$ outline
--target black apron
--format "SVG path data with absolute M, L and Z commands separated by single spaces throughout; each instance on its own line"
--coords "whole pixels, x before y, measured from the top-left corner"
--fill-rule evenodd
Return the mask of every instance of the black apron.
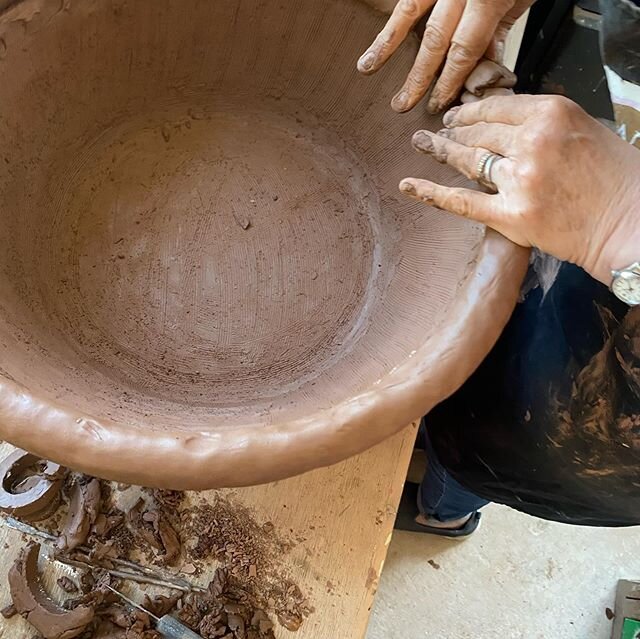
M 540 286 L 529 292 L 516 309 L 499 342 L 477 372 L 458 393 L 432 411 L 426 419 L 431 441 L 443 465 L 461 484 L 480 496 L 541 518 L 576 524 L 606 526 L 640 525 L 640 307 L 630 309 L 578 267 L 562 263 L 555 280 L 545 295 Z M 640 91 L 640 71 L 640 9 L 629 0 L 615 0 L 603 4 L 603 55 L 621 136 L 640 147 L 640 108 L 635 108 L 637 94 L 620 96 L 625 90 Z

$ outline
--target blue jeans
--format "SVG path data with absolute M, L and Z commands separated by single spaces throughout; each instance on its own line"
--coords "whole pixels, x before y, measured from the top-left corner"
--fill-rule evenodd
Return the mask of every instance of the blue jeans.
M 430 441 L 427 429 L 425 439 L 425 449 L 427 457 L 427 469 L 419 490 L 418 507 L 421 512 L 442 522 L 452 521 L 466 516 L 486 505 L 490 502 L 474 494 L 465 488 L 450 475 L 441 464 Z

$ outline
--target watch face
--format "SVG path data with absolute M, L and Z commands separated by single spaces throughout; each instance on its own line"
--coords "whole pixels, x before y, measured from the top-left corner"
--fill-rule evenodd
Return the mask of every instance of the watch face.
M 616 277 L 612 284 L 612 290 L 617 297 L 631 306 L 640 305 L 640 275 L 635 273 L 623 272 Z

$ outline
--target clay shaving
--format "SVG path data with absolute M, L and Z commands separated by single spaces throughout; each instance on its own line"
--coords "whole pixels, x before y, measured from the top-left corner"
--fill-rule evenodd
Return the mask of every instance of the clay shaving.
M 312 608 L 297 586 L 289 581 L 278 569 L 279 560 L 291 547 L 290 543 L 280 538 L 270 522 L 260 524 L 246 507 L 233 503 L 220 495 L 213 504 L 205 502 L 183 512 L 183 528 L 194 544 L 187 549 L 189 557 L 194 560 L 203 560 L 214 558 L 227 568 L 231 577 L 247 584 L 247 593 L 257 605 L 274 610 L 281 625 L 293 631 L 298 629 L 306 616 L 312 612 Z
M 99 480 L 91 479 L 85 484 L 75 483 L 66 523 L 58 542 L 58 547 L 62 550 L 72 550 L 85 542 L 91 527 L 97 519 L 101 500 L 101 489 Z
M 0 610 L 0 614 L 6 619 L 10 619 L 11 618 L 17 614 L 17 610 L 13 604 L 9 604 L 9 605 Z
M 3 459 L 0 465 L 0 510 L 27 521 L 34 522 L 43 520 L 50 516 L 57 508 L 60 502 L 60 492 L 65 471 L 58 464 L 42 460 L 31 454 L 18 449 Z
M 40 544 L 29 544 L 22 552 L 9 572 L 9 583 L 13 604 L 18 613 L 24 616 L 42 635 L 46 639 L 72 639 L 82 634 L 95 615 L 92 607 L 84 606 L 79 606 L 69 611 L 56 605 L 51 599 L 47 597 L 40 582 L 37 563 L 40 548 Z
M 10 578 L 13 603 L 1 611 L 5 619 L 20 614 L 32 624 L 44 639 L 161 639 L 148 615 L 133 610 L 105 587 L 109 584 L 130 595 L 156 616 L 171 614 L 206 639 L 273 639 L 275 622 L 290 630 L 297 630 L 312 610 L 298 586 L 290 580 L 282 569 L 282 558 L 293 544 L 279 536 L 271 522 L 258 522 L 249 509 L 221 495 L 212 503 L 203 501 L 191 507 L 186 501 L 185 494 L 177 491 L 137 489 L 140 495 L 126 510 L 118 508 L 116 496 L 130 490 L 128 486 L 118 485 L 117 490 L 109 483 L 71 472 L 61 492 L 68 501 L 67 513 L 60 526 L 58 514 L 45 523 L 53 534 L 59 528 L 56 552 L 59 558 L 76 561 L 92 567 L 90 571 L 79 570 L 79 578 L 59 577 L 57 585 L 67 598 L 60 607 L 44 594 L 37 571 L 38 544 L 27 545 L 11 570 Z M 121 568 L 119 561 L 133 562 L 170 571 L 173 576 L 191 581 L 214 564 L 219 566 L 204 591 L 131 594 L 127 582 L 110 575 L 108 571 Z

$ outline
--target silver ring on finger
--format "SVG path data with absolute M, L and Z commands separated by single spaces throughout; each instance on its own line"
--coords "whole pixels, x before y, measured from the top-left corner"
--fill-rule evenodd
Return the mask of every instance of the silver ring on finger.
M 495 192 L 499 191 L 492 179 L 492 170 L 495 163 L 504 158 L 503 156 L 487 151 L 480 159 L 478 164 L 476 181 L 483 186 Z

